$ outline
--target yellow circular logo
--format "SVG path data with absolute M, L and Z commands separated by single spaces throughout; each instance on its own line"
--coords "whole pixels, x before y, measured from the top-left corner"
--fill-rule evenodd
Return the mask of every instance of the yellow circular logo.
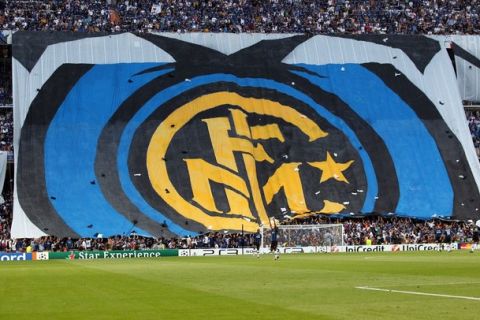
M 245 97 L 233 92 L 220 91 L 201 96 L 177 108 L 156 128 L 148 146 L 146 162 L 149 179 L 154 190 L 167 204 L 184 217 L 199 223 L 211 230 L 238 230 L 255 231 L 260 224 L 269 225 L 269 216 L 266 207 L 281 189 L 286 195 L 290 212 L 300 214 L 311 211 L 307 206 L 298 167 L 302 163 L 284 161 L 279 166 L 262 145 L 273 139 L 282 143 L 286 140 L 277 122 L 250 125 L 246 118 L 254 116 L 267 116 L 297 128 L 305 135 L 310 143 L 329 135 L 319 125 L 292 107 L 268 99 Z M 174 186 L 165 160 L 169 146 L 177 133 L 190 121 L 201 113 L 222 106 L 228 106 L 228 114 L 224 116 L 200 118 L 202 124 L 208 131 L 215 162 L 196 157 L 186 156 L 182 158 L 189 176 L 192 198 L 186 200 Z M 332 179 L 349 183 L 342 173 L 354 162 L 336 163 L 328 152 L 325 161 L 308 161 L 308 165 L 322 171 L 321 182 Z M 219 210 L 211 186 L 213 182 L 223 186 L 229 210 Z M 265 183 L 260 184 L 257 177 L 257 163 L 268 163 L 277 167 Z M 337 213 L 345 207 L 340 203 L 324 200 L 323 213 Z M 245 170 L 246 175 L 239 174 L 240 166 Z

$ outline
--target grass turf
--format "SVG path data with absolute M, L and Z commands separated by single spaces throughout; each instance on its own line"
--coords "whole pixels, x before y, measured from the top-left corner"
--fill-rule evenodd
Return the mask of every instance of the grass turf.
M 480 297 L 480 253 L 454 252 L 424 252 L 282 255 L 279 261 L 273 261 L 272 256 L 263 256 L 259 259 L 249 256 L 213 257 L 165 257 L 150 259 L 97 260 L 68 260 L 0 262 L 0 319 L 247 319 L 465 319 L 479 319 L 480 301 L 399 293 L 361 290 L 354 288 L 360 286 L 461 296 Z

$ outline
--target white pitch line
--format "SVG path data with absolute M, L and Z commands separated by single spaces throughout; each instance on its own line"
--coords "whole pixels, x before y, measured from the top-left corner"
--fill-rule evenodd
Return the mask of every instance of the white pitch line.
M 393 290 L 389 289 L 385 289 L 369 287 L 356 287 L 354 288 L 365 290 L 379 291 L 386 292 L 400 293 L 416 295 L 432 296 L 450 298 L 462 299 L 480 301 L 480 297 L 459 296 L 454 295 L 438 294 L 421 292 L 411 291 Z

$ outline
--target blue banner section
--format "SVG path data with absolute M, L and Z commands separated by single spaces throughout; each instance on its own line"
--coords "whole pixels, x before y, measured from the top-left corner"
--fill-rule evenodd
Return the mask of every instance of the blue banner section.
M 9 261 L 21 261 L 32 260 L 32 253 L 14 253 L 4 252 L 0 252 L 0 262 Z
M 45 143 L 45 175 L 48 194 L 54 197 L 51 203 L 62 218 L 73 230 L 83 237 L 90 237 L 97 233 L 112 235 L 128 233 L 133 229 L 132 222 L 117 212 L 105 198 L 96 182 L 95 169 L 96 146 L 100 134 L 105 125 L 117 109 L 131 94 L 154 78 L 165 73 L 172 69 L 140 75 L 135 74 L 144 70 L 161 64 L 144 63 L 140 64 L 127 64 L 97 65 L 80 80 L 71 91 L 64 102 L 60 107 L 49 127 Z M 150 234 L 136 227 L 135 232 L 145 235 Z M 132 77 L 136 81 L 128 81 Z M 112 158 L 112 165 L 116 162 Z
M 322 89 L 338 96 L 363 119 L 368 123 L 383 140 L 392 158 L 397 176 L 400 192 L 399 200 L 395 213 L 402 215 L 409 215 L 424 218 L 429 218 L 433 216 L 451 216 L 453 208 L 453 189 L 446 168 L 435 141 L 432 137 L 422 121 L 411 108 L 380 79 L 375 75 L 360 65 L 354 64 L 314 66 L 314 65 L 299 65 L 310 72 L 290 71 L 301 76 Z

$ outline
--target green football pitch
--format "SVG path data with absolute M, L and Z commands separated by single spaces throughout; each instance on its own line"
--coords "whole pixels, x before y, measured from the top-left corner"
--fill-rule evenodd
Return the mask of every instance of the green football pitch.
M 258 259 L 252 256 L 210 257 L 164 257 L 152 259 L 97 260 L 64 260 L 5 262 L 0 264 L 0 319 L 267 319 L 473 319 L 480 319 L 480 253 L 471 254 L 467 251 L 448 252 L 325 254 L 282 255 L 278 262 L 269 255 Z

